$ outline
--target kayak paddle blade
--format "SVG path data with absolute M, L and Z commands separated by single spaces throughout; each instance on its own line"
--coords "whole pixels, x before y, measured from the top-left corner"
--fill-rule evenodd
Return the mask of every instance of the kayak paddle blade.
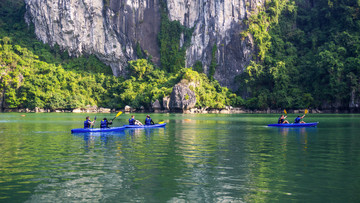
M 286 108 L 285 110 L 284 108 L 284 113 L 287 114 Z
M 124 112 L 119 111 L 121 112 L 118 112 L 114 118 L 111 120 L 113 121 Z
M 115 117 L 115 118 L 119 116 L 124 112 L 121 111 L 119 112 L 118 112 L 116 116 Z
M 305 112 L 303 113 L 307 114 L 308 113 L 308 109 L 305 109 Z

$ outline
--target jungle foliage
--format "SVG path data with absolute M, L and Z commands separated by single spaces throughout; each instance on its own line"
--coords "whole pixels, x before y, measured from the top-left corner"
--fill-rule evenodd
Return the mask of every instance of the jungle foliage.
M 26 108 L 33 109 L 36 107 L 49 109 L 53 110 L 58 109 L 71 109 L 84 107 L 87 105 L 94 105 L 112 108 L 122 108 L 126 105 L 130 105 L 135 108 L 150 108 L 152 103 L 157 99 L 161 101 L 163 97 L 170 95 L 174 85 L 184 79 L 190 82 L 198 84 L 194 90 L 196 92 L 198 101 L 197 106 L 201 107 L 206 106 L 216 108 L 222 108 L 225 104 L 229 104 L 237 99 L 227 88 L 223 88 L 215 81 L 210 82 L 204 73 L 200 74 L 197 72 L 187 68 L 183 68 L 174 74 L 167 73 L 166 71 L 154 68 L 152 64 L 145 59 L 140 59 L 129 62 L 129 70 L 132 74 L 130 78 L 125 80 L 120 77 L 105 75 L 102 73 L 91 73 L 65 69 L 62 65 L 57 65 L 39 60 L 39 57 L 27 49 L 12 43 L 10 38 L 6 37 L 0 39 L 0 63 L 1 73 L 0 78 L 1 84 L 0 89 L 5 96 L 6 108 Z
M 190 42 L 186 41 L 183 47 L 179 47 L 180 34 L 184 32 L 186 39 L 190 37 L 192 31 L 181 26 L 179 22 L 169 21 L 167 17 L 163 16 L 162 29 L 159 39 L 163 50 L 161 59 L 163 64 L 162 69 L 156 67 L 145 58 L 138 44 L 136 50 L 140 59 L 129 62 L 128 70 L 130 74 L 128 79 L 113 76 L 110 68 L 102 63 L 94 56 L 83 56 L 78 58 L 70 57 L 68 53 L 63 51 L 56 45 L 52 47 L 37 40 L 34 34 L 34 27 L 25 23 L 23 18 L 25 10 L 23 1 L 18 0 L 12 1 L 0 1 L 0 79 L 1 83 L 0 90 L 3 101 L 3 108 L 44 108 L 52 110 L 81 108 L 90 105 L 94 105 L 111 108 L 122 108 L 126 105 L 130 105 L 135 108 L 150 108 L 153 101 L 170 95 L 174 85 L 183 79 L 193 84 L 196 80 L 196 91 L 198 95 L 197 107 L 205 106 L 215 108 L 240 100 L 226 88 L 221 87 L 216 81 L 209 81 L 206 76 L 190 69 L 184 69 L 185 59 L 185 47 Z
M 149 108 L 152 102 L 170 95 L 174 85 L 180 81 L 195 84 L 190 86 L 196 93 L 198 107 L 222 108 L 226 105 L 243 106 L 253 109 L 280 108 L 323 108 L 327 107 L 338 108 L 347 108 L 352 99 L 360 99 L 355 95 L 360 95 L 360 5 L 359 1 L 333 0 L 269 0 L 264 7 L 253 13 L 246 22 L 250 29 L 240 34 L 245 37 L 250 33 L 254 38 L 257 49 L 256 54 L 244 73 L 237 78 L 241 86 L 237 94 L 246 96 L 246 101 L 222 86 L 212 77 L 217 65 L 212 59 L 208 77 L 203 72 L 203 66 L 200 61 L 194 64 L 194 70 L 185 67 L 185 51 L 190 42 L 192 29 L 184 28 L 178 21 L 170 21 L 162 9 L 162 20 L 159 37 L 161 67 L 157 67 L 148 61 L 139 46 L 135 48 L 140 59 L 129 62 L 129 78 L 114 77 L 110 67 L 105 65 L 92 55 L 75 58 L 55 44 L 51 47 L 38 41 L 34 34 L 34 27 L 25 23 L 23 18 L 25 9 L 23 0 L 0 0 L 0 94 L 3 108 L 27 108 L 70 109 L 94 105 L 112 108 L 121 108 L 127 105 L 137 108 L 142 107 Z M 184 43 L 180 47 L 180 38 L 183 34 Z M 217 48 L 214 44 L 212 56 Z
M 249 18 L 248 23 L 249 27 L 248 31 L 254 36 L 258 51 L 252 62 L 238 79 L 242 86 L 238 92 L 251 96 L 246 102 L 246 107 L 263 109 L 270 108 L 347 108 L 351 100 L 351 94 L 360 96 L 360 85 L 359 81 L 360 71 L 360 1 L 334 0 L 321 0 L 317 1 L 299 0 L 272 0 L 266 2 L 266 7 L 261 9 Z M 246 36 L 246 31 L 241 35 Z
M 174 73 L 185 67 L 185 60 L 186 50 L 190 44 L 191 40 L 191 37 L 193 30 L 192 28 L 187 28 L 178 21 L 171 21 L 168 17 L 166 6 L 162 4 L 161 13 L 161 22 L 160 31 L 158 37 L 160 48 L 160 60 L 162 69 L 163 69 L 171 73 Z M 180 40 L 183 33 L 184 37 L 184 43 L 180 47 Z

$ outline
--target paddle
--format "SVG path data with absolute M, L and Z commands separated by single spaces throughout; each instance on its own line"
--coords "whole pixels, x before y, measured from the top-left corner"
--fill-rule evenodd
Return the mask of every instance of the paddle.
M 116 114 L 116 116 L 110 121 L 112 122 L 119 116 L 124 112 L 121 111 Z
M 304 114 L 302 118 L 306 116 L 305 115 L 308 113 L 308 109 L 305 109 Z
M 158 124 L 162 124 L 166 122 L 163 121 L 159 121 L 161 122 L 158 122 Z
M 284 111 L 284 115 L 285 113 L 284 120 L 283 124 L 284 123 L 288 123 L 286 124 L 290 123 L 286 120 L 285 119 L 286 117 L 287 119 L 287 112 L 285 108 Z
M 96 119 L 96 115 L 93 122 L 92 128 L 94 128 L 95 123 Z

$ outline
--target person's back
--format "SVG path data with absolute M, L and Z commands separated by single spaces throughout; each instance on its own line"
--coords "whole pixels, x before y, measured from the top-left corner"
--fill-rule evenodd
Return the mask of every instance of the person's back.
M 151 116 L 147 115 L 145 121 L 145 125 L 150 125 L 154 124 L 154 123 L 150 117 Z
M 87 121 L 84 121 L 84 128 L 89 128 L 90 127 L 89 120 L 85 120 Z
M 108 128 L 108 122 L 106 118 L 105 118 L 101 121 L 100 128 Z
M 305 113 L 303 116 L 297 116 L 297 119 L 296 117 L 294 123 L 305 123 L 305 122 L 301 120 L 305 117 Z
M 288 124 L 290 123 L 286 120 L 284 119 L 288 116 L 281 115 L 279 119 L 278 120 L 278 124 Z
M 151 125 L 151 118 L 146 118 L 145 121 L 145 125 Z
M 135 121 L 134 116 L 131 116 L 130 120 L 129 118 L 129 125 L 135 125 Z
M 90 127 L 92 123 L 90 120 L 89 116 L 87 116 L 85 121 L 84 122 L 84 128 L 90 128 Z
M 278 124 L 282 124 L 284 120 L 284 118 L 283 120 L 281 115 L 278 120 Z

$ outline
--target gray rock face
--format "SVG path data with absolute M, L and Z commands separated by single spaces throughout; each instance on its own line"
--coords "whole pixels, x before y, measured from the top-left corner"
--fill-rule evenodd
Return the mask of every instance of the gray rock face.
M 359 109 L 360 105 L 360 97 L 358 94 L 357 96 L 354 89 L 351 93 L 349 107 L 351 109 Z
M 160 100 L 156 100 L 153 104 L 152 102 L 152 109 L 156 110 L 160 110 L 161 109 L 161 105 L 159 101 Z
M 170 106 L 169 104 L 170 110 L 176 111 L 179 110 L 186 110 L 190 109 L 194 107 L 196 103 L 196 97 L 195 93 L 191 90 L 190 90 L 188 86 L 181 83 L 175 85 L 171 94 L 170 99 Z
M 25 0 L 27 9 L 26 18 L 28 22 L 34 23 L 37 37 L 44 42 L 53 45 L 57 44 L 62 48 L 68 50 L 71 55 L 78 56 L 85 53 L 97 55 L 102 61 L 112 67 L 114 75 L 126 75 L 127 61 L 136 59 L 135 47 L 137 43 L 152 56 L 154 63 L 159 62 L 159 48 L 157 38 L 160 27 L 160 0 L 134 0 L 130 1 L 110 0 Z M 225 0 L 221 1 L 209 0 L 166 0 L 170 20 L 178 20 L 181 24 L 194 29 L 191 46 L 187 49 L 186 58 L 186 63 L 189 68 L 197 61 L 201 61 L 207 73 L 211 59 L 212 46 L 217 45 L 216 60 L 218 65 L 214 77 L 223 85 L 235 89 L 233 78 L 242 72 L 249 62 L 254 51 L 254 46 L 250 37 L 241 40 L 240 32 L 247 27 L 241 22 L 247 17 L 249 12 L 262 5 L 265 0 Z
M 209 0 L 198 1 L 188 0 L 183 1 L 175 0 L 168 0 L 169 15 L 171 20 L 177 20 L 185 26 L 195 28 L 192 38 L 191 46 L 188 48 L 186 60 L 188 67 L 192 66 L 196 61 L 201 61 L 204 67 L 205 72 L 208 72 L 211 59 L 212 46 L 217 45 L 216 60 L 218 65 L 214 77 L 219 81 L 221 85 L 235 89 L 234 78 L 241 73 L 248 64 L 254 51 L 254 45 L 251 36 L 245 39 L 241 39 L 240 32 L 246 29 L 247 27 L 241 22 L 248 17 L 249 12 L 264 4 L 264 0 L 225 0 L 221 1 Z
M 127 112 L 131 112 L 131 107 L 127 105 L 124 107 L 124 111 Z
M 144 50 L 147 50 L 153 57 L 155 61 L 158 60 L 157 34 L 159 31 L 160 17 L 158 1 L 154 0 L 146 1 L 137 0 L 131 1 L 105 0 L 25 0 L 27 11 L 25 18 L 29 22 L 35 23 L 35 32 L 38 38 L 45 43 L 52 45 L 58 44 L 60 47 L 69 51 L 70 55 L 94 54 L 101 60 L 112 68 L 114 75 L 122 75 L 126 74 L 127 61 L 137 59 L 133 49 L 138 41 Z M 104 5 L 104 1 L 109 3 Z
M 163 108 L 166 110 L 170 110 L 169 104 L 170 106 L 170 97 L 166 96 L 168 97 L 164 97 L 163 100 Z

